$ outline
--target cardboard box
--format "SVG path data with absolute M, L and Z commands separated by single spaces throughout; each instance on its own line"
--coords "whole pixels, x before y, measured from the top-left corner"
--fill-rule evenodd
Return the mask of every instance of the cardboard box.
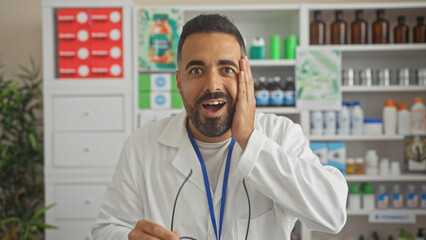
M 328 145 L 328 165 L 334 166 L 335 167 L 340 170 L 343 174 L 346 174 L 346 144 L 343 142 L 329 142 Z
M 426 135 L 411 135 L 404 138 L 404 167 L 405 171 L 410 172 L 415 172 L 419 173 L 422 172 L 426 172 Z
M 123 53 L 122 46 L 117 44 L 113 45 L 106 45 L 92 44 L 91 49 L 91 55 L 93 60 L 110 61 L 122 61 L 123 55 L 122 57 Z
M 59 27 L 68 26 L 75 27 L 88 26 L 90 22 L 90 14 L 89 9 L 77 8 L 72 8 L 70 9 L 57 9 L 56 12 L 56 18 L 57 26 Z
M 314 154 L 316 154 L 319 158 L 320 162 L 324 165 L 327 165 L 328 163 L 328 154 L 327 143 L 323 142 L 311 142 L 310 145 L 310 147 Z
M 58 45 L 61 44 L 90 44 L 90 31 L 89 27 L 58 27 L 58 33 L 57 37 L 58 41 Z
M 90 77 L 97 78 L 122 78 L 123 76 L 123 65 L 121 62 L 107 61 L 92 61 L 91 64 L 91 70 L 92 76 Z
M 67 61 L 61 60 L 63 61 L 59 61 L 58 72 L 59 79 L 60 78 L 88 78 L 91 76 L 90 63 L 89 61 Z
M 183 104 L 180 96 L 179 93 L 173 92 L 140 92 L 139 95 L 139 109 L 181 109 L 183 108 Z
M 122 9 L 118 8 L 95 8 L 91 9 L 91 20 L 92 26 L 102 26 L 100 25 L 109 26 L 117 25 L 121 26 L 122 24 Z
M 122 30 L 121 26 L 117 27 L 105 26 L 92 26 L 90 36 L 92 44 L 95 45 L 102 44 L 100 45 L 116 44 L 120 44 L 121 46 L 122 40 Z

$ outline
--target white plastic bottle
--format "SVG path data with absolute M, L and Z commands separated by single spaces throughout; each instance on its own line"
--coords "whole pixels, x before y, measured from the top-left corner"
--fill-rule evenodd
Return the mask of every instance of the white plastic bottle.
M 364 116 L 363 111 L 358 100 L 353 103 L 353 105 L 351 113 L 351 134 L 356 135 L 362 135 L 363 133 Z
M 400 108 L 398 112 L 398 134 L 403 135 L 407 135 L 411 133 L 411 113 L 408 111 L 406 102 L 402 102 L 400 105 Z
M 350 131 L 350 118 L 349 103 L 345 102 L 343 102 L 342 105 L 342 109 L 338 112 L 337 131 L 338 135 L 349 135 Z
M 411 133 L 414 134 L 425 134 L 426 132 L 426 108 L 423 102 L 423 98 L 417 98 L 414 100 L 414 104 L 411 109 Z
M 420 198 L 420 207 L 424 209 L 426 209 L 426 184 L 422 185 L 422 190 Z
M 310 134 L 315 136 L 322 135 L 323 133 L 323 115 L 321 111 L 317 110 L 311 112 L 310 121 Z
M 418 208 L 419 206 L 419 201 L 418 194 L 415 190 L 415 186 L 413 184 L 409 184 L 407 190 L 407 195 L 406 204 L 407 208 Z
M 384 105 L 383 112 L 383 118 L 384 134 L 387 135 L 394 135 L 396 134 L 397 124 L 397 118 L 398 116 L 396 104 L 394 100 L 386 100 Z
M 395 184 L 394 186 L 393 184 L 392 202 L 392 207 L 398 209 L 403 207 L 404 206 L 403 201 L 403 196 L 400 190 L 400 188 L 399 184 Z
M 367 150 L 365 157 L 365 171 L 366 175 L 371 175 L 376 176 L 378 175 L 379 159 L 376 150 Z
M 377 197 L 377 208 L 381 209 L 385 209 L 389 207 L 389 196 L 386 190 L 386 186 L 382 184 L 378 186 Z
M 334 111 L 329 110 L 324 112 L 324 135 L 335 135 L 336 133 L 336 112 Z

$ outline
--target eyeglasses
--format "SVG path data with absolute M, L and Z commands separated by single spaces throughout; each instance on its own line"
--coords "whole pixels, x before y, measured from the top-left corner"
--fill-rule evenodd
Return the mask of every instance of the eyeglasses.
M 176 206 L 179 195 L 183 187 L 188 180 L 192 174 L 192 168 L 180 187 L 176 196 L 174 203 L 172 215 L 171 224 L 171 231 L 173 231 L 173 227 L 175 211 Z M 244 178 L 242 182 L 244 187 L 244 188 L 247 198 L 249 210 L 248 208 L 248 220 L 246 232 L 245 240 L 247 240 L 250 226 L 251 212 L 251 206 L 250 199 L 246 185 L 245 180 Z M 184 237 L 180 237 L 180 239 L 185 239 L 194 240 L 198 240 L 195 238 L 190 237 L 186 236 L 182 236 Z

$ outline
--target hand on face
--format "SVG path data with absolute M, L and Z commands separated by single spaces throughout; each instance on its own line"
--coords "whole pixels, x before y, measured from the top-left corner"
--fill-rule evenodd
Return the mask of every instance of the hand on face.
M 240 71 L 238 75 L 238 90 L 236 102 L 236 108 L 231 130 L 233 136 L 238 143 L 242 148 L 244 150 L 248 142 L 250 136 L 254 129 L 254 121 L 256 108 L 256 104 L 254 94 L 254 85 L 251 70 L 248 61 L 247 56 L 244 56 L 239 62 L 240 67 Z

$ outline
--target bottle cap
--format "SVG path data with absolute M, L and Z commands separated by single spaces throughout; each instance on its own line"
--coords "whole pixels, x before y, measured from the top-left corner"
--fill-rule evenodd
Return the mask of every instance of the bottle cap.
M 361 157 L 359 157 L 355 159 L 356 163 L 362 164 L 364 161 L 365 160 Z
M 415 98 L 414 101 L 416 103 L 423 103 L 423 99 L 421 98 Z
M 396 102 L 393 100 L 386 100 L 384 104 L 384 107 L 396 107 Z
M 349 189 L 349 194 L 360 194 L 360 189 L 358 185 L 351 185 Z
M 353 158 L 347 158 L 346 163 L 349 164 L 353 164 L 355 161 L 355 159 Z
M 366 194 L 374 194 L 374 187 L 370 184 L 366 183 L 363 187 L 363 193 Z
M 355 101 L 353 104 L 353 106 L 360 106 L 360 102 L 359 101 Z
M 257 37 L 253 39 L 252 42 L 252 46 L 265 46 L 265 41 L 263 37 Z
M 407 110 L 407 106 L 406 102 L 401 102 L 400 106 L 399 107 L 400 112 L 402 110 Z

